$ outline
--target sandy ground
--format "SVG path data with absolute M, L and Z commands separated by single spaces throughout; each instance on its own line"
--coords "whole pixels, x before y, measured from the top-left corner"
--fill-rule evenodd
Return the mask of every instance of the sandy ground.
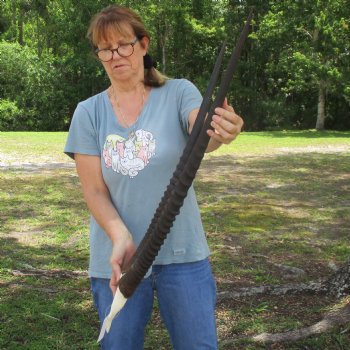
M 37 170 L 41 168 L 44 169 L 71 168 L 75 167 L 74 161 L 69 161 L 68 156 L 66 161 L 58 161 L 52 158 L 35 156 L 35 159 L 30 159 L 30 156 L 26 156 L 25 161 L 21 160 L 24 158 L 17 155 L 9 155 L 0 153 L 0 169 L 20 169 Z M 328 145 L 324 146 L 292 147 L 283 147 L 270 150 L 268 156 L 283 154 L 316 153 L 329 154 L 350 152 L 350 145 Z M 254 157 L 254 154 L 245 154 L 244 157 Z M 237 155 L 237 159 L 243 156 Z M 259 157 L 264 156 L 259 153 Z

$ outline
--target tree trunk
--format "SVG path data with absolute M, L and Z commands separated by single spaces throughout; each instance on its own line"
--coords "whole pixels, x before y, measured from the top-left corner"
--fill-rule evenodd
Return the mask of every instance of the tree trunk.
M 16 37 L 17 39 L 17 29 L 18 31 L 17 24 L 17 12 L 16 3 L 14 2 L 12 2 L 12 24 L 15 29 Z
M 161 57 L 162 65 L 162 72 L 166 73 L 166 49 L 165 44 L 166 46 L 167 26 L 165 20 L 162 13 L 158 13 L 158 21 L 156 26 L 157 28 L 157 49 L 158 53 Z
M 237 299 L 251 296 L 264 294 L 269 295 L 280 295 L 284 298 L 291 294 L 311 293 L 314 294 L 326 294 L 334 296 L 336 301 L 340 297 L 345 296 L 350 294 L 350 257 L 338 270 L 325 280 L 318 282 L 312 282 L 308 284 L 291 285 L 283 286 L 264 286 L 258 287 L 242 288 L 238 291 L 218 293 L 218 300 L 223 301 L 226 299 Z M 250 338 L 242 337 L 238 337 L 226 340 L 221 342 L 222 345 L 229 345 L 233 346 L 239 339 L 247 339 L 266 344 L 272 343 L 291 342 L 308 337 L 312 335 L 324 333 L 334 328 L 348 324 L 350 321 L 350 304 L 348 303 L 338 310 L 329 312 L 322 320 L 310 326 L 304 328 L 288 331 L 284 333 L 264 333 L 256 335 Z
M 40 39 L 40 19 L 38 13 L 37 15 L 36 21 L 37 27 L 37 53 L 39 58 L 41 58 L 42 51 Z
M 312 281 L 307 283 L 303 283 L 280 285 L 265 285 L 261 286 L 245 287 L 234 290 L 218 292 L 218 301 L 221 302 L 232 299 L 238 299 L 260 295 L 273 295 L 280 296 L 304 294 L 326 294 L 338 297 L 346 295 L 350 295 L 350 256 L 347 261 L 336 271 L 327 278 L 317 281 Z
M 18 22 L 18 42 L 22 47 L 24 43 L 23 26 L 24 12 L 22 8 L 21 8 L 19 13 Z
M 162 46 L 162 63 L 163 71 L 166 72 L 166 56 L 165 41 Z
M 329 293 L 337 296 L 338 297 L 345 295 L 349 295 L 350 293 L 350 257 L 345 264 L 344 264 L 333 274 L 323 283 L 323 288 Z
M 324 127 L 325 121 L 325 101 L 326 89 L 326 85 L 324 81 L 321 81 L 320 84 L 319 89 L 318 104 L 317 115 L 316 130 L 321 131 L 325 129 L 325 125 Z
M 269 333 L 264 333 L 251 337 L 254 341 L 266 344 L 271 343 L 276 343 L 296 341 L 302 339 L 306 338 L 312 335 L 321 334 L 331 330 L 336 327 L 342 326 L 346 324 L 350 321 L 350 304 L 348 304 L 339 310 L 330 312 L 320 321 L 308 327 L 303 328 L 294 330 L 288 331 L 284 333 L 277 333 L 273 334 Z

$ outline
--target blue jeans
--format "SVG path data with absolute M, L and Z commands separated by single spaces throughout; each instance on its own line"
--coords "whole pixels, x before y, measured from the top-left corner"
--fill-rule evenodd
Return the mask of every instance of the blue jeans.
M 133 295 L 113 321 L 110 332 L 104 336 L 100 346 L 105 350 L 143 350 L 144 342 L 145 328 L 151 317 L 153 306 L 154 294 L 156 293 L 162 319 L 169 333 L 174 350 L 186 350 L 217 349 L 217 340 L 215 314 L 216 294 L 216 287 L 208 259 L 199 262 L 163 265 L 153 265 L 151 276 L 143 280 Z M 108 313 L 113 297 L 109 285 L 109 279 L 91 278 L 91 286 L 95 305 L 97 309 L 101 323 Z

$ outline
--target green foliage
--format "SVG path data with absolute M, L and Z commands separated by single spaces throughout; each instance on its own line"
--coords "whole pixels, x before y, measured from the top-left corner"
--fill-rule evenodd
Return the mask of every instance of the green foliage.
M 349 64 L 344 64 L 343 57 L 349 59 L 350 42 L 349 21 L 350 10 L 346 0 L 338 1 L 319 1 L 315 2 L 293 1 L 274 2 L 269 11 L 261 22 L 257 33 L 258 43 L 262 50 L 268 50 L 269 54 L 266 58 L 265 72 L 269 77 L 278 76 L 279 82 L 272 87 L 276 96 L 280 95 L 286 99 L 286 104 L 293 99 L 294 104 L 299 103 L 303 108 L 296 113 L 289 123 L 299 125 L 303 128 L 311 127 L 316 115 L 316 107 L 319 97 L 320 87 L 324 88 L 328 101 L 335 99 L 339 102 L 343 98 L 342 105 L 348 105 L 346 98 L 346 88 L 349 84 L 348 78 L 349 74 Z M 334 113 L 328 103 L 327 114 Z M 344 122 L 349 117 L 348 112 Z M 307 101 L 313 101 L 310 105 Z
M 60 84 L 61 75 L 55 63 L 55 58 L 49 54 L 43 54 L 41 58 L 30 48 L 26 46 L 22 46 L 17 43 L 12 43 L 0 42 L 0 96 L 4 96 L 6 100 L 11 100 L 22 112 L 17 112 L 16 116 L 22 115 L 20 119 L 7 126 L 15 128 L 11 130 L 52 130 L 56 128 L 61 129 L 68 123 L 67 113 L 67 108 L 64 102 L 64 92 Z M 0 115 L 0 121 L 7 117 L 4 115 Z M 2 125 L 6 125 L 4 121 Z
M 17 130 L 21 129 L 21 124 L 19 121 L 22 115 L 23 115 L 23 111 L 20 110 L 15 102 L 8 100 L 4 99 L 0 99 L 0 131 L 13 130 Z
M 317 117 L 317 106 L 322 86 L 326 104 L 326 115 L 325 124 L 327 128 L 344 129 L 350 128 L 350 68 L 349 64 L 350 40 L 350 8 L 345 0 L 296 1 L 224 0 L 177 0 L 124 0 L 117 3 L 133 8 L 140 14 L 151 34 L 151 55 L 157 60 L 159 69 L 170 77 L 191 79 L 203 93 L 207 85 L 217 52 L 224 39 L 228 38 L 228 55 L 238 37 L 251 6 L 255 6 L 255 14 L 250 37 L 244 47 L 234 80 L 228 95 L 237 112 L 244 117 L 246 130 L 313 128 Z M 15 1 L 5 0 L 0 2 L 0 36 L 2 51 L 0 55 L 8 57 L 9 62 L 0 61 L 0 98 L 12 101 L 23 111 L 23 129 L 42 130 L 66 130 L 78 102 L 106 88 L 109 82 L 100 63 L 91 55 L 89 44 L 85 36 L 91 17 L 111 2 L 107 0 L 89 0 L 82 2 L 70 0 L 27 0 Z M 11 52 L 4 54 L 5 44 L 14 45 L 8 47 Z

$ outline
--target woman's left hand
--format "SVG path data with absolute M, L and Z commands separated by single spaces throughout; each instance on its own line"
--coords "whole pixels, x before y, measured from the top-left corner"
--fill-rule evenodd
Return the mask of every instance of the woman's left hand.
M 221 109 L 219 106 L 215 110 L 215 114 L 212 119 L 211 126 L 215 129 L 206 131 L 210 137 L 219 143 L 228 144 L 234 140 L 239 134 L 243 126 L 243 120 L 240 116 L 236 114 L 232 106 L 229 105 L 226 98 Z

